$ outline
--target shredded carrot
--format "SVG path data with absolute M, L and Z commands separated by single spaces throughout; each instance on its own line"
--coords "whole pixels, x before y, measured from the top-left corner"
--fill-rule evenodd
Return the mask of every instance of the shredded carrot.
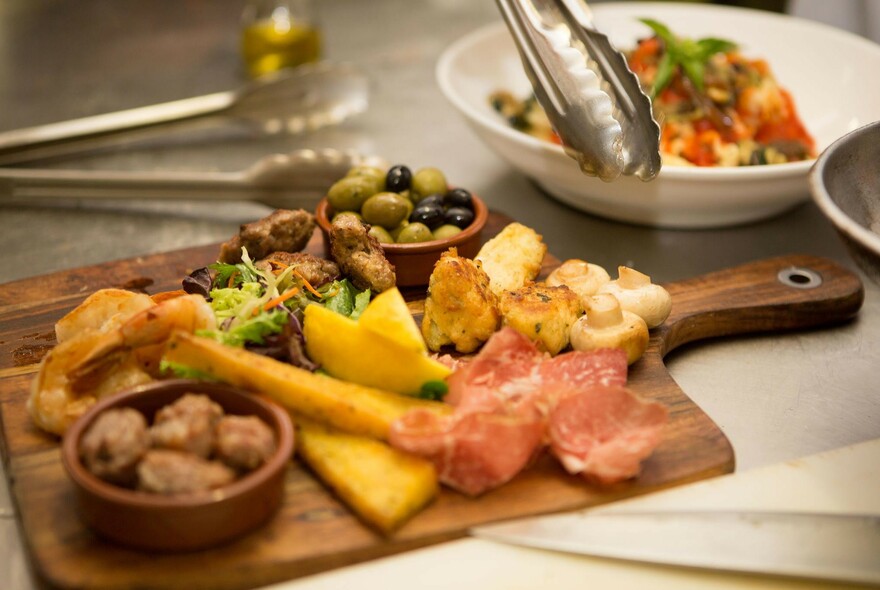
M 232 273 L 231 273 L 229 278 L 227 282 L 227 288 L 232 288 L 234 285 L 234 281 L 235 277 L 240 273 L 237 270 Z
M 262 307 L 262 311 L 267 311 L 281 304 L 297 294 L 301 290 L 298 288 L 292 288 L 284 293 L 266 302 Z M 259 314 L 260 308 L 254 310 L 254 315 Z
M 284 271 L 289 266 L 282 262 L 275 260 L 269 260 L 270 265 L 274 267 L 272 270 L 273 274 L 277 275 Z
M 338 293 L 340 289 L 337 287 L 331 292 L 326 293 L 323 297 L 333 297 L 338 294 Z
M 306 280 L 304 276 L 295 269 L 292 272 L 299 278 L 302 280 L 304 286 L 308 291 L 314 295 L 319 298 L 323 298 L 323 296 Z

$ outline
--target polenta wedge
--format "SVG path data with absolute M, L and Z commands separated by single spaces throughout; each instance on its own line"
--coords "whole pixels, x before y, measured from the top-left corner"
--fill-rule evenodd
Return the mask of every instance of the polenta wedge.
M 360 326 L 358 322 L 318 305 L 311 305 L 306 308 L 303 331 L 306 341 L 306 349 L 310 358 L 330 374 L 337 378 L 402 394 L 417 394 L 425 382 L 444 379 L 452 372 L 448 367 L 431 358 L 425 353 L 416 352 Z
M 231 384 L 262 393 L 289 409 L 315 421 L 327 424 L 347 432 L 386 440 L 391 423 L 414 407 L 425 407 L 444 414 L 451 412 L 449 405 L 399 395 L 390 392 L 338 380 L 328 376 L 314 373 L 245 350 L 224 345 L 212 340 L 177 331 L 169 340 L 164 359 L 181 364 Z
M 386 534 L 394 531 L 431 501 L 438 492 L 438 478 L 433 464 L 425 459 L 399 451 L 382 442 L 368 438 L 344 433 L 295 416 L 297 427 L 297 454 L 335 494 L 364 521 Z

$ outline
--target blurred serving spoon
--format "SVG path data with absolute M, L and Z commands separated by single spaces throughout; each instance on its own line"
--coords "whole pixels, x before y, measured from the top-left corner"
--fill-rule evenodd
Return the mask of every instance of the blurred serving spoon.
M 387 165 L 377 158 L 362 156 L 354 152 L 331 149 L 304 149 L 285 154 L 274 154 L 261 158 L 245 170 L 234 172 L 186 172 L 166 171 L 144 172 L 75 170 L 0 169 L 0 199 L 131 199 L 246 200 L 260 202 L 274 207 L 293 208 L 313 208 L 334 181 L 345 175 L 351 167 L 361 164 Z
M 368 109 L 368 84 L 366 78 L 349 65 L 320 62 L 282 71 L 270 76 L 258 79 L 238 89 L 144 107 L 0 133 L 0 167 L 61 156 L 83 153 L 125 141 L 142 140 L 177 130 L 216 126 L 232 123 L 244 124 L 262 134 L 299 133 L 338 123 Z

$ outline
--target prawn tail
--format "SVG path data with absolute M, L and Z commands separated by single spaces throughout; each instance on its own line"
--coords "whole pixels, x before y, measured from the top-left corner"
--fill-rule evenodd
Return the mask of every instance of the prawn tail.
M 113 369 L 123 362 L 130 350 L 119 338 L 112 338 L 103 341 L 89 351 L 68 370 L 68 380 L 73 390 L 81 392 L 95 386 Z

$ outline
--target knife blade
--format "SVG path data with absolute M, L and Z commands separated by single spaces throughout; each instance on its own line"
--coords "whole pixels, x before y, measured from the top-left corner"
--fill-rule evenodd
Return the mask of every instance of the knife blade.
M 522 546 L 603 557 L 717 570 L 758 573 L 801 578 L 880 584 L 880 515 L 742 511 L 592 512 L 588 511 L 523 519 L 472 528 L 470 534 L 489 540 Z

